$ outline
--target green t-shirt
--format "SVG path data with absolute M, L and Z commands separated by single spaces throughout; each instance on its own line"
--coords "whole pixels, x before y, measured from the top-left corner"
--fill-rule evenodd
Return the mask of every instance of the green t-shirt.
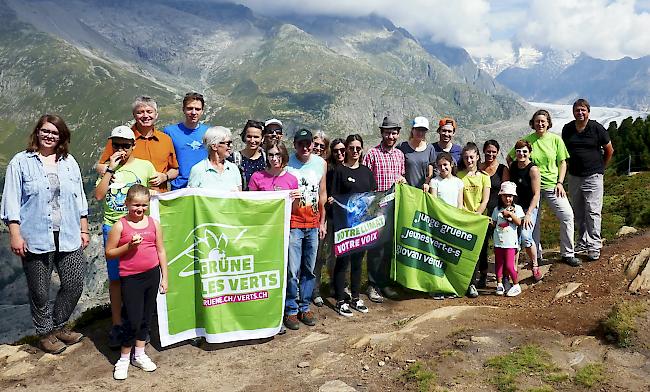
M 113 175 L 103 203 L 104 219 L 104 224 L 111 226 L 128 212 L 125 203 L 127 193 L 130 187 L 135 184 L 141 184 L 148 187 L 149 180 L 155 173 L 155 168 L 151 162 L 136 158 L 131 162 L 118 167 Z M 101 181 L 101 176 L 98 181 Z
M 541 179 L 541 189 L 553 189 L 557 185 L 559 170 L 559 164 L 563 161 L 569 158 L 569 154 L 561 136 L 546 131 L 541 138 L 534 132 L 522 138 L 531 144 L 532 150 L 530 160 L 539 168 Z M 514 160 L 516 157 L 514 146 L 509 152 L 509 156 Z
M 462 171 L 458 173 L 458 177 L 462 179 L 464 185 L 463 192 L 463 203 L 465 209 L 471 212 L 476 212 L 481 204 L 483 195 L 483 189 L 491 187 L 490 177 L 486 174 L 482 172 L 477 172 L 477 175 L 469 176 L 467 175 L 467 171 Z M 488 211 L 484 211 L 485 214 Z

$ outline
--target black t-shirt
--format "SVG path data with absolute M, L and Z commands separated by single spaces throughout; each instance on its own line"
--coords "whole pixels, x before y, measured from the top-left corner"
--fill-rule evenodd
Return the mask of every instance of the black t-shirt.
M 377 189 L 377 185 L 373 174 L 369 168 L 363 165 L 360 165 L 356 168 L 350 168 L 344 165 L 338 165 L 333 170 L 330 190 L 332 195 L 343 195 L 353 193 L 357 193 L 373 191 Z
M 517 203 L 521 206 L 523 210 L 527 212 L 534 195 L 532 185 L 532 180 L 530 176 L 530 170 L 535 165 L 531 161 L 525 168 L 519 168 L 516 161 L 511 164 L 509 169 L 510 177 L 510 181 L 516 183 L 517 197 Z
M 506 167 L 504 164 L 499 164 L 494 174 L 490 177 L 491 185 L 490 190 L 490 194 L 486 210 L 491 212 L 498 205 L 499 195 L 500 188 L 503 181 L 503 174 Z
M 576 127 L 576 121 L 574 120 L 565 125 L 562 130 L 562 138 L 570 155 L 568 162 L 568 173 L 574 176 L 584 177 L 599 173 L 604 174 L 605 167 L 602 147 L 606 145 L 611 141 L 608 133 L 602 125 L 593 120 L 588 120 L 587 124 L 583 132 L 577 132 Z

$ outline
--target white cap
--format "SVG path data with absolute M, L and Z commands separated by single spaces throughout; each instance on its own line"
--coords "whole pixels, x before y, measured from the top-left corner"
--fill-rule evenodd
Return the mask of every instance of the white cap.
M 117 137 L 126 139 L 135 140 L 136 140 L 134 133 L 129 127 L 123 125 L 117 127 L 113 129 L 109 138 L 110 139 Z
M 421 117 L 416 117 L 412 122 L 412 128 L 425 128 L 429 131 L 429 122 L 427 118 L 423 117 L 419 116 Z
M 264 123 L 264 125 L 265 127 L 270 125 L 272 124 L 276 124 L 280 126 L 281 127 L 283 127 L 283 125 L 281 121 L 277 119 L 273 118 L 268 120 Z

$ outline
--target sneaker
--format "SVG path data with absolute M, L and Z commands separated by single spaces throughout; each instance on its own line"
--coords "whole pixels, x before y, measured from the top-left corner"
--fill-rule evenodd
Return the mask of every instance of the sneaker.
M 445 299 L 455 299 L 459 297 L 455 294 L 445 294 Z
M 389 286 L 386 286 L 381 289 L 382 294 L 383 292 L 384 297 L 386 297 L 390 299 L 395 299 L 399 297 L 399 293 L 393 288 Z
M 513 297 L 518 296 L 522 292 L 521 288 L 519 284 L 515 284 L 507 291 L 506 296 L 509 297 Z
M 445 294 L 443 293 L 435 292 L 431 292 L 433 293 L 429 293 L 429 295 L 432 299 L 437 300 L 444 300 L 445 298 Z
M 381 294 L 381 293 L 377 288 L 373 286 L 369 286 L 367 291 L 367 295 L 370 301 L 377 303 L 382 303 L 384 302 L 384 298 Z
M 318 307 L 322 307 L 324 304 L 323 298 L 320 296 L 316 296 L 313 300 L 313 304 Z
M 113 376 L 115 380 L 125 380 L 128 376 L 128 371 L 130 363 L 128 359 L 124 358 L 120 358 L 116 363 L 114 367 L 114 371 Z
M 598 261 L 600 259 L 600 255 L 598 254 L 589 254 L 587 257 L 587 261 L 592 262 Z
M 505 290 L 503 285 L 502 283 L 498 283 L 496 290 L 496 295 L 501 296 L 503 296 L 505 294 Z
M 71 345 L 75 344 L 79 342 L 83 339 L 84 335 L 80 333 L 72 331 L 68 327 L 64 327 L 54 332 L 55 337 L 67 345 Z
M 152 372 L 156 370 L 157 368 L 156 364 L 145 354 L 142 354 L 138 356 L 133 356 L 131 359 L 131 364 L 142 369 L 143 370 L 147 372 Z
M 284 318 L 284 325 L 289 329 L 294 330 L 298 330 L 300 326 L 300 324 L 297 315 L 286 315 Z
M 121 346 L 122 330 L 120 325 L 113 325 L 108 335 L 108 344 L 109 348 L 114 349 L 120 348 Z
M 487 274 L 485 273 L 481 273 L 477 282 L 476 287 L 479 289 L 485 289 L 487 286 Z
M 287 331 L 286 327 L 282 324 L 278 333 L 276 334 L 278 335 L 282 335 L 286 334 L 286 329 Z
M 532 273 L 533 279 L 537 282 L 541 281 L 543 277 L 541 271 L 539 267 L 532 267 Z
M 338 301 L 336 305 L 337 312 L 341 315 L 345 317 L 351 317 L 353 316 L 353 312 L 350 308 L 349 304 L 344 301 Z
M 312 311 L 307 311 L 305 312 L 300 312 L 298 315 L 298 319 L 306 325 L 311 326 L 315 326 L 316 322 L 316 318 Z
M 568 265 L 573 267 L 577 267 L 581 266 L 582 263 L 581 263 L 580 259 L 577 258 L 572 256 L 565 256 L 560 260 L 564 263 L 568 264 Z
M 39 340 L 39 348 L 43 351 L 47 353 L 54 354 L 59 354 L 67 348 L 66 344 L 61 341 L 56 337 L 54 333 L 50 333 Z
M 365 305 L 363 301 L 359 298 L 353 298 L 350 304 L 350 307 L 355 310 L 362 313 L 368 313 L 369 309 Z
M 476 298 L 480 295 L 479 294 L 474 284 L 470 284 L 467 291 L 467 297 L 472 298 Z

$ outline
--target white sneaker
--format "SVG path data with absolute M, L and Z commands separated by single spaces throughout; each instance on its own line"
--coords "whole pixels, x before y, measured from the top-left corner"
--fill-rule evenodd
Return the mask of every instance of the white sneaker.
M 522 291 L 520 285 L 518 284 L 514 284 L 506 294 L 506 296 L 510 297 L 514 297 L 519 295 Z
M 341 315 L 345 317 L 352 317 L 353 313 L 348 303 L 342 301 L 338 303 L 337 304 L 337 312 Z
M 353 309 L 362 313 L 368 313 L 369 309 L 364 304 L 363 300 L 359 299 L 353 299 L 350 303 L 350 307 Z
M 496 295 L 501 296 L 503 296 L 505 293 L 505 289 L 503 284 L 502 283 L 498 283 L 496 290 Z
M 120 358 L 116 363 L 114 367 L 114 371 L 113 376 L 115 380 L 123 380 L 127 379 L 128 375 L 128 370 L 130 363 L 128 359 L 124 358 Z
M 138 367 L 147 372 L 152 372 L 156 370 L 157 368 L 156 364 L 145 354 L 141 354 L 140 356 L 134 356 L 131 360 L 131 362 L 134 366 Z

